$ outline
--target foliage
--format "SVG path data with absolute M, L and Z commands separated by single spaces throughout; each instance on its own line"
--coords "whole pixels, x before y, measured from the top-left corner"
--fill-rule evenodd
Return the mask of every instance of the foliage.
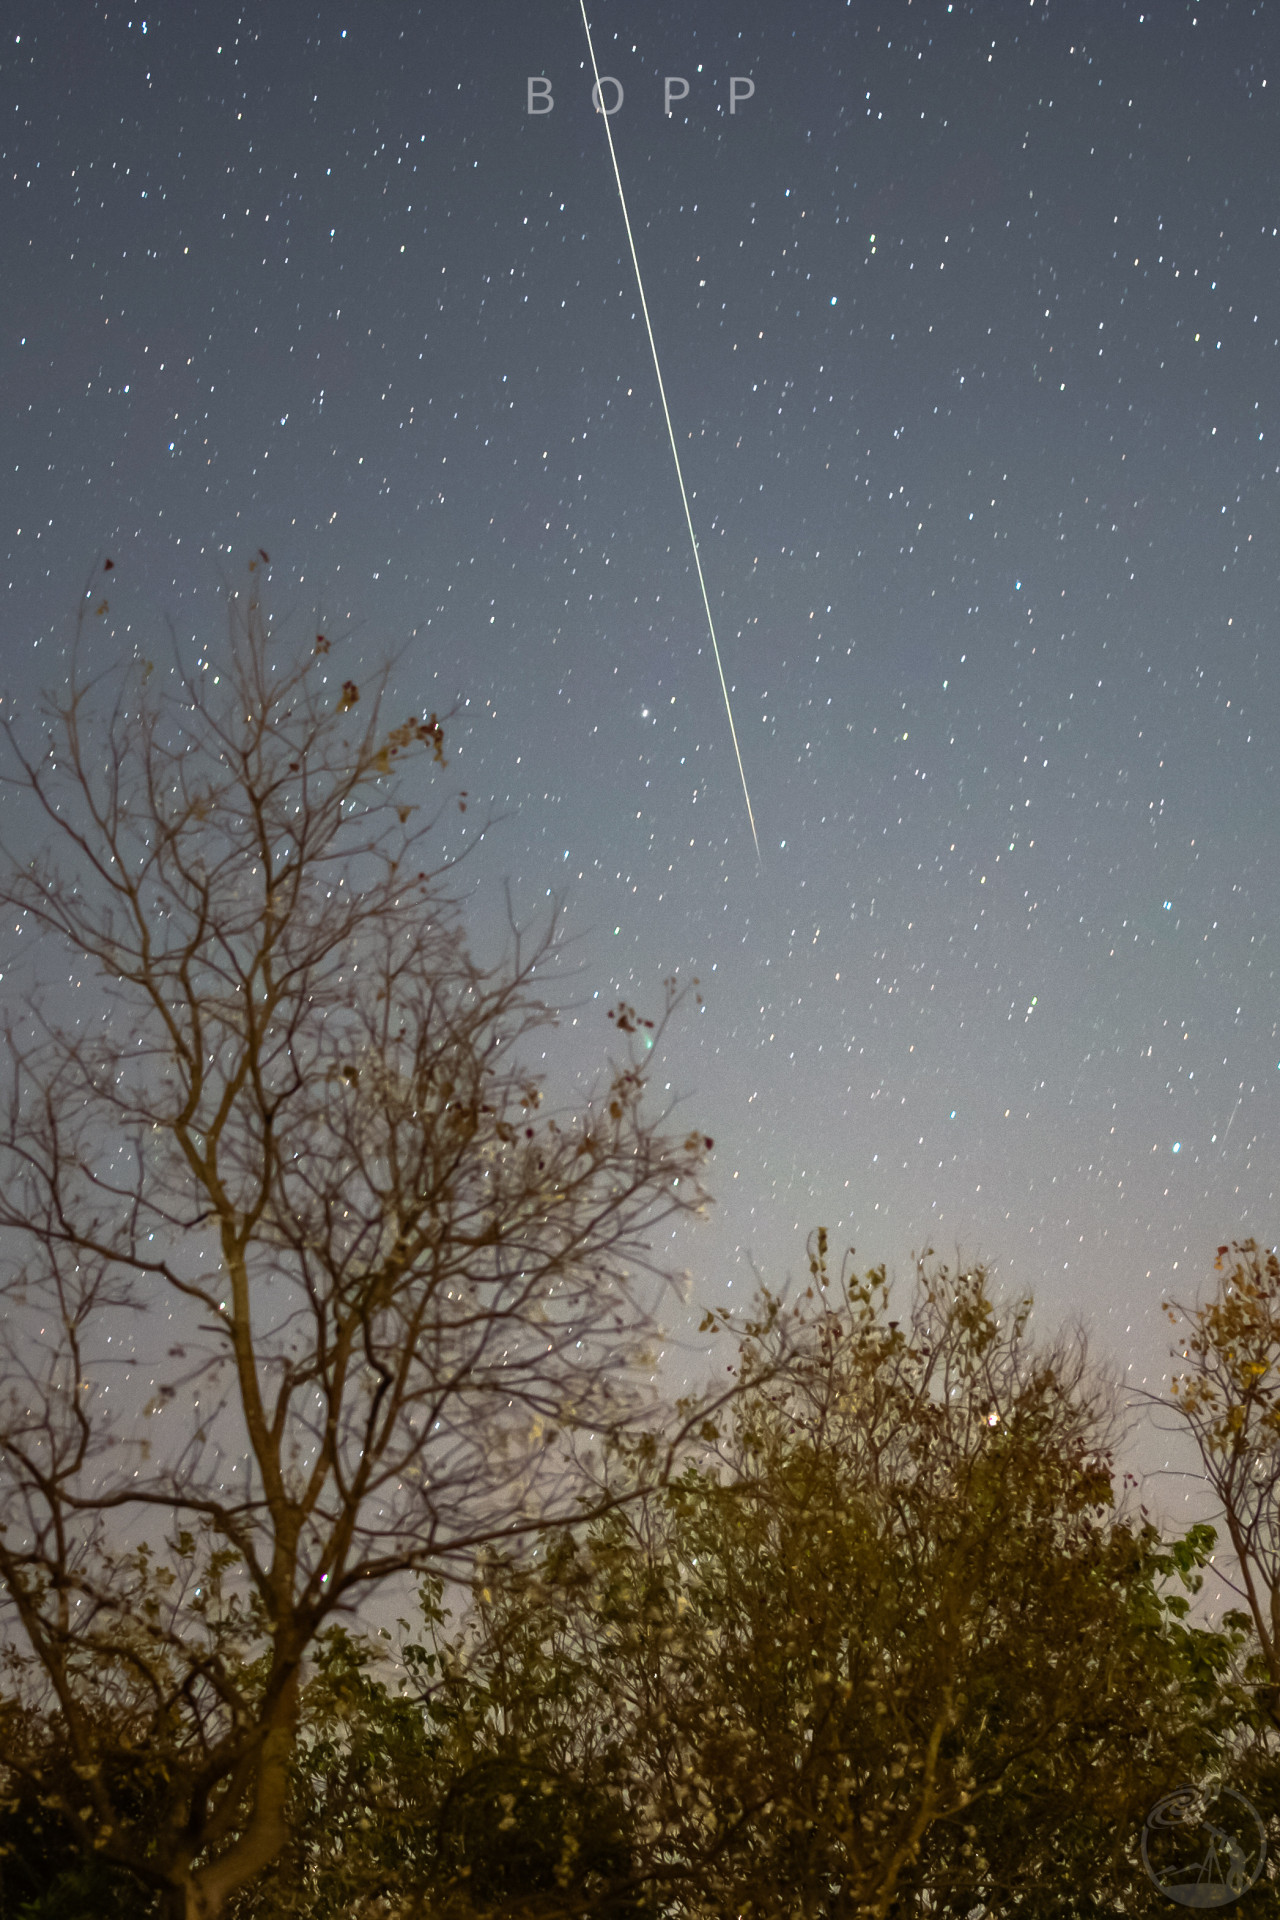
M 8 1920 L 153 1920 L 157 1903 L 141 1894 L 135 1877 L 95 1856 L 86 1857 L 59 1816 L 40 1804 L 39 1798 L 29 1789 L 16 1792 L 0 1812 L 0 1913 Z
M 259 1920 L 289 1913 L 423 1913 L 547 1920 L 579 1914 L 880 1916 L 919 1909 L 954 1917 L 1017 1909 L 1046 1916 L 1148 1904 L 1134 1848 L 1145 1810 L 1172 1783 L 1228 1761 L 1245 1703 L 1234 1681 L 1242 1630 L 1194 1624 L 1187 1605 L 1214 1542 L 1206 1526 L 1165 1542 L 1148 1519 L 1115 1506 L 1110 1399 L 1078 1341 L 1032 1342 L 1026 1301 L 1000 1313 L 982 1272 L 918 1268 L 911 1299 L 897 1318 L 883 1273 L 831 1280 L 820 1235 L 798 1327 L 767 1311 L 742 1348 L 743 1389 L 723 1438 L 707 1427 L 703 1458 L 647 1501 L 545 1538 L 533 1558 L 487 1548 L 477 1568 L 466 1632 L 454 1635 L 433 1603 L 424 1640 L 403 1650 L 409 1691 L 421 1702 L 416 1772 L 388 1764 L 396 1808 L 386 1825 L 343 1816 L 323 1768 L 300 1781 L 302 1844 L 290 1888 L 264 1889 L 246 1911 Z M 396 1728 L 405 1702 L 384 1689 L 349 1736 L 353 1756 L 378 1725 Z
M 1169 1403 L 1195 1440 L 1208 1486 L 1218 1502 L 1257 1639 L 1258 1699 L 1276 1727 L 1280 1727 L 1280 1258 L 1250 1239 L 1219 1247 L 1214 1265 L 1219 1278 L 1215 1291 L 1190 1310 L 1170 1303 L 1165 1312 L 1180 1331 Z

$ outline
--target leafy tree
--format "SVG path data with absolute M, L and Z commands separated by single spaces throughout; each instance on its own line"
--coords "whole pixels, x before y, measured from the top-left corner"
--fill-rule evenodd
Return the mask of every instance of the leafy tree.
M 301 1701 L 300 1736 L 294 1754 L 289 1843 L 267 1874 L 241 1888 L 228 1903 L 229 1920 L 275 1920 L 304 1915 L 311 1920 L 357 1920 L 415 1909 L 414 1900 L 437 1881 L 439 1813 L 448 1773 L 439 1738 L 416 1697 L 398 1690 L 388 1670 L 385 1644 L 333 1624 L 318 1639 Z M 422 1605 L 427 1617 L 443 1625 L 438 1582 L 424 1583 Z
M 1000 1315 L 982 1273 L 918 1269 L 911 1302 L 894 1318 L 883 1272 L 831 1281 L 820 1236 L 797 1356 L 784 1375 L 745 1388 L 717 1463 L 692 1468 L 663 1496 L 548 1543 L 534 1566 L 494 1553 L 478 1577 L 466 1675 L 476 1760 L 507 1754 L 531 1783 L 543 1779 L 628 1812 L 627 1848 L 612 1883 L 613 1898 L 645 1896 L 665 1915 L 887 1915 L 918 1904 L 957 1916 L 1014 1905 L 1061 1913 L 1137 1893 L 1131 1849 L 1146 1808 L 1168 1781 L 1224 1747 L 1235 1709 L 1230 1683 L 1239 1634 L 1191 1626 L 1179 1587 L 1193 1587 L 1213 1541 L 1208 1528 L 1166 1545 L 1148 1520 L 1116 1511 L 1109 1399 L 1078 1342 L 1032 1343 L 1026 1301 Z M 582 1912 L 571 1873 L 561 1873 L 561 1905 L 479 1900 L 475 1912 Z M 516 1796 L 506 1811 L 512 1859 L 537 1825 L 537 1806 Z M 767 1328 L 743 1356 L 753 1372 L 774 1334 Z M 485 1858 L 501 1858 L 501 1830 L 486 1835 Z
M 33 1789 L 19 1787 L 0 1811 L 0 1914 L 7 1920 L 153 1920 L 157 1902 L 142 1894 L 135 1877 L 95 1856 L 86 1857 L 60 1817 L 44 1806 Z
M 10 1661 L 0 1731 L 8 1779 L 52 1809 L 84 1856 L 127 1868 L 175 1917 L 209 1920 L 286 1846 L 305 1662 L 327 1624 L 393 1579 L 463 1567 L 479 1547 L 612 1506 L 608 1448 L 635 1430 L 634 1374 L 664 1271 L 648 1250 L 659 1224 L 700 1208 L 706 1139 L 672 1137 L 647 1114 L 639 1016 L 615 1010 L 616 1056 L 601 1091 L 576 1110 L 548 1113 L 526 1044 L 553 1017 L 534 988 L 554 930 L 486 970 L 471 957 L 452 876 L 425 851 L 437 821 L 396 778 L 416 761 L 444 762 L 437 717 L 383 718 L 386 675 L 364 690 L 337 670 L 325 635 L 299 660 L 281 652 L 253 584 L 235 598 L 226 657 L 86 678 L 83 632 L 69 685 L 28 728 L 6 719 L 12 782 L 44 821 L 45 846 L 4 852 L 0 900 L 40 936 L 40 972 L 59 950 L 72 958 L 74 991 L 35 990 L 6 1011 L 7 1098 L 0 1129 L 4 1323 L 0 1416 L 0 1580 Z M 652 1438 L 630 1490 L 664 1467 Z
M 429 1640 L 404 1646 L 398 1681 L 383 1643 L 331 1626 L 320 1639 L 303 1693 L 290 1814 L 292 1838 L 271 1872 L 240 1890 L 228 1905 L 229 1920 L 371 1920 L 376 1916 L 551 1915 L 589 1913 L 605 1920 L 635 1920 L 658 1910 L 636 1885 L 636 1825 L 621 1795 L 531 1738 L 521 1716 L 505 1718 L 487 1672 L 468 1665 L 465 1643 L 449 1630 L 438 1583 L 426 1583 L 420 1598 Z M 525 1692 L 534 1703 L 544 1668 L 525 1675 Z
M 1077 1341 L 1032 1342 L 1025 1301 L 999 1312 L 982 1273 L 919 1269 L 899 1318 L 882 1273 L 832 1282 L 819 1238 L 810 1292 L 788 1324 L 771 1302 L 742 1345 L 742 1390 L 723 1438 L 705 1428 L 700 1459 L 648 1500 L 545 1537 L 532 1557 L 488 1546 L 475 1569 L 470 1616 L 459 1635 L 428 1591 L 422 1640 L 405 1648 L 401 1692 L 367 1663 L 334 1711 L 296 1774 L 298 1844 L 282 1877 L 249 1893 L 242 1920 L 428 1913 L 472 1920 L 796 1915 L 826 1919 L 923 1911 L 958 1920 L 979 1911 L 1061 1916 L 1158 1907 L 1135 1856 L 1144 1812 L 1171 1784 L 1238 1760 L 1240 1625 L 1196 1625 L 1188 1608 L 1214 1540 L 1204 1525 L 1174 1540 L 1115 1505 L 1111 1401 Z
M 1219 1278 L 1213 1293 L 1189 1309 L 1170 1303 L 1165 1310 L 1179 1331 L 1169 1403 L 1194 1440 L 1208 1486 L 1218 1504 L 1257 1641 L 1258 1699 L 1275 1728 L 1280 1728 L 1280 1258 L 1250 1239 L 1218 1247 L 1214 1268 Z
M 975 1908 L 1057 1918 L 1111 1911 L 1162 1913 L 1168 1904 L 1148 1885 L 1137 1850 L 1143 1821 L 1154 1802 L 1175 1785 L 1215 1777 L 1251 1784 L 1251 1703 L 1242 1682 L 1246 1638 L 1239 1615 L 1213 1627 L 1193 1619 L 1188 1595 L 1198 1594 L 1216 1542 L 1212 1527 L 1197 1524 L 1180 1537 L 1162 1538 L 1152 1523 L 1141 1519 L 1132 1529 L 1132 1558 L 1111 1573 L 1113 1619 L 1093 1653 L 1076 1717 L 1043 1752 L 1027 1756 L 958 1821 L 940 1822 L 930 1833 L 913 1878 L 942 1918 L 966 1920 Z

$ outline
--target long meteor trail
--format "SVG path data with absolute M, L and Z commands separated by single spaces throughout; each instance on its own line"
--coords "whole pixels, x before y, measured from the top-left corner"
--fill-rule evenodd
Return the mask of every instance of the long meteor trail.
M 662 374 L 610 125 L 610 116 L 606 111 L 585 3 L 579 0 L 595 81 L 594 99 L 602 116 L 639 292 L 640 302 L 652 355 L 695 564 L 733 745 L 758 861 L 761 857 L 758 835 L 706 585 Z

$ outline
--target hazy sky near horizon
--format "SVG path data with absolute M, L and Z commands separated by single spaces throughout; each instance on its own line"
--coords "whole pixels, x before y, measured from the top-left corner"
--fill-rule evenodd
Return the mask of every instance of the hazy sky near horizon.
M 482 925 L 505 878 L 526 913 L 566 893 L 585 1061 L 608 1046 L 603 1008 L 620 995 L 653 1012 L 666 975 L 702 983 L 660 1057 L 656 1088 L 716 1139 L 713 1221 L 678 1251 L 702 1304 L 801 1269 L 809 1227 L 900 1269 L 924 1246 L 986 1259 L 1051 1314 L 1086 1313 L 1107 1353 L 1147 1375 L 1167 1345 L 1160 1300 L 1203 1284 L 1219 1241 L 1276 1237 L 1280 1094 L 1277 895 L 1277 508 L 1280 503 L 1280 42 L 1271 5 L 1127 0 L 672 5 L 599 0 L 590 9 L 632 222 L 761 842 L 755 857 L 577 4 L 61 6 L 11 6 L 3 54 L 6 227 L 3 351 L 3 693 L 20 707 L 60 674 L 85 578 L 112 556 L 110 631 L 122 649 L 217 641 L 221 596 L 260 545 L 272 554 L 271 605 L 352 633 L 343 673 L 401 648 L 395 699 L 449 709 L 451 769 L 477 816 L 500 815 L 472 864 Z

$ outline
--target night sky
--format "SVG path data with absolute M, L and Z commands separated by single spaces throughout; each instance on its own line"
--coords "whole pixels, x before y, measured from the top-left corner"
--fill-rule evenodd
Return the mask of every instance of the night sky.
M 617 996 L 656 1012 L 665 975 L 702 982 L 658 1055 L 657 1091 L 715 1139 L 713 1221 L 673 1251 L 703 1305 L 802 1270 L 810 1226 L 902 1271 L 925 1245 L 991 1261 L 1004 1288 L 1033 1289 L 1049 1321 L 1083 1312 L 1102 1351 L 1147 1377 L 1168 1344 L 1161 1297 L 1196 1293 L 1222 1240 L 1275 1237 L 1280 1108 L 1277 888 L 1277 510 L 1280 505 L 1280 17 L 1264 0 L 685 4 L 593 0 L 597 59 L 625 94 L 611 121 L 761 842 L 756 861 L 576 0 L 439 5 L 53 5 L 8 6 L 4 53 L 3 692 L 20 707 L 61 674 L 85 578 L 112 556 L 111 632 L 147 657 L 224 631 L 221 595 L 263 546 L 277 614 L 352 632 L 341 675 L 400 649 L 394 708 L 450 709 L 448 775 L 471 795 L 448 835 L 496 816 L 471 862 L 479 942 L 494 938 L 504 878 L 527 915 L 563 891 L 578 971 L 574 1065 L 602 1057 Z M 664 78 L 689 84 L 664 115 Z

